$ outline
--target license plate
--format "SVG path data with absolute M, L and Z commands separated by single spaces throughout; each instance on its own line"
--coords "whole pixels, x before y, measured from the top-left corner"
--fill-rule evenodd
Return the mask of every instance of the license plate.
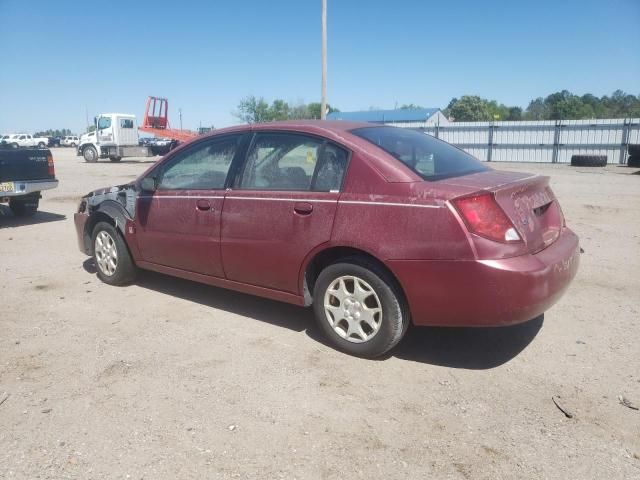
M 15 190 L 14 186 L 14 182 L 2 182 L 4 183 L 0 183 L 0 193 L 13 193 Z

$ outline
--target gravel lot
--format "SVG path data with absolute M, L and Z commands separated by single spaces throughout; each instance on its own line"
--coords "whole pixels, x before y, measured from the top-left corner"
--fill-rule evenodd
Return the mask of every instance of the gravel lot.
M 391 357 L 372 362 L 346 356 L 324 345 L 313 322 L 312 311 L 151 273 L 144 274 L 134 286 L 119 288 L 100 283 L 76 245 L 73 217 L 80 196 L 96 188 L 130 181 L 150 165 L 150 160 L 87 164 L 70 149 L 55 149 L 54 155 L 60 188 L 44 193 L 40 213 L 26 222 L 12 217 L 7 207 L 0 206 L 0 273 L 3 278 L 0 320 L 0 478 L 164 479 L 205 478 L 293 479 L 406 478 L 498 479 L 503 478 L 640 478 L 640 412 L 621 404 L 619 396 L 640 407 L 640 177 L 627 168 L 575 169 L 564 165 L 498 164 L 497 168 L 549 174 L 570 226 L 580 235 L 583 252 L 579 274 L 565 297 L 544 316 L 517 327 L 497 329 L 413 328 Z M 554 404 L 551 397 L 573 417 L 568 419 Z

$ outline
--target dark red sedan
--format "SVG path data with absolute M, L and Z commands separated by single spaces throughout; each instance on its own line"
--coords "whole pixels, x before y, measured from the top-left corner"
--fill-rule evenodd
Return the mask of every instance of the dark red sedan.
M 381 355 L 399 342 L 411 321 L 417 325 L 472 326 L 501 326 L 526 321 L 541 314 L 559 299 L 577 272 L 579 260 L 578 237 L 567 227 L 557 200 L 544 176 L 494 171 L 465 152 L 425 134 L 410 130 L 362 123 L 319 121 L 300 121 L 228 128 L 196 139 L 171 152 L 131 184 L 95 191 L 84 197 L 74 218 L 81 251 L 94 256 L 99 278 L 115 286 L 133 281 L 137 267 L 313 308 L 320 326 L 335 346 L 349 353 L 370 357 Z

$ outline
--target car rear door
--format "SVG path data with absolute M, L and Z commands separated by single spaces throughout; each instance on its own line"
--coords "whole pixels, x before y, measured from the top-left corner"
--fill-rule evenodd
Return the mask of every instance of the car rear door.
M 348 157 L 347 151 L 320 138 L 285 132 L 261 132 L 255 134 L 233 188 L 226 193 L 222 217 L 222 257 L 226 277 L 231 280 L 292 293 L 300 295 L 298 277 L 303 260 L 316 247 L 330 240 L 333 222 Z
M 235 134 L 201 141 L 184 150 L 180 151 L 148 174 L 154 178 L 157 185 L 156 191 L 143 194 L 138 198 L 136 216 L 138 244 L 143 261 L 191 272 L 220 277 L 224 277 L 220 256 L 220 221 L 227 177 L 232 162 L 238 151 L 241 135 Z

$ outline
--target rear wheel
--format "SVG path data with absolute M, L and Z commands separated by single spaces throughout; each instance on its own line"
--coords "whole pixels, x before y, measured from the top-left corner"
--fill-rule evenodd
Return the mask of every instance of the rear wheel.
M 112 224 L 105 222 L 99 222 L 94 229 L 92 239 L 93 255 L 98 277 L 104 282 L 111 285 L 124 285 L 132 282 L 136 276 L 136 268 L 132 260 L 127 247 L 122 237 Z
M 635 155 L 628 157 L 627 162 L 627 166 L 630 167 L 639 168 L 640 166 L 640 153 L 639 155 Z
M 46 147 L 46 146 L 43 142 L 39 142 L 41 143 L 38 143 L 38 148 L 42 149 Z
M 592 167 L 603 167 L 607 165 L 607 155 L 573 155 L 570 162 L 571 166 Z
M 409 324 L 409 315 L 402 294 L 393 278 L 375 263 L 359 258 L 352 258 L 326 267 L 319 275 L 314 288 L 314 312 L 320 327 L 334 346 L 347 353 L 368 358 L 378 357 L 391 349 L 401 340 Z
M 630 156 L 636 156 L 640 157 L 640 144 L 631 144 L 629 145 L 628 146 L 628 152 Z
M 91 163 L 95 163 L 98 159 L 98 154 L 96 149 L 92 146 L 88 146 L 83 149 L 83 156 L 86 162 Z
M 27 217 L 32 216 L 36 213 L 39 205 L 39 191 L 38 196 L 34 196 L 14 197 L 9 200 L 9 206 L 15 216 L 23 217 Z
M 76 147 L 76 143 L 74 142 L 73 141 L 70 145 L 70 147 L 76 148 L 74 147 Z

